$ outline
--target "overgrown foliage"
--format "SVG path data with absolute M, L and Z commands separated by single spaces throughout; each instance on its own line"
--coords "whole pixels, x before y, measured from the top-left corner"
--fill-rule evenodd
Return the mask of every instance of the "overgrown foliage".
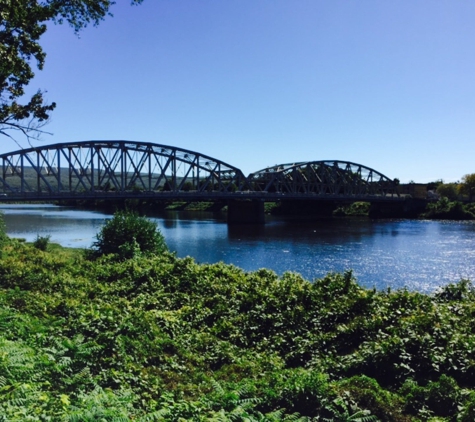
M 472 421 L 475 414 L 475 290 L 469 281 L 452 284 L 430 296 L 405 290 L 381 291 L 359 287 L 351 273 L 333 274 L 310 282 L 291 272 L 280 277 L 266 269 L 250 273 L 226 264 L 200 265 L 190 258 L 181 259 L 167 252 L 119 261 L 112 255 L 105 255 L 94 261 L 86 260 L 81 252 L 50 247 L 45 251 L 11 239 L 4 243 L 0 268 L 0 419 L 11 421 L 119 421 L 177 421 L 181 420 L 258 421 L 427 421 Z
M 426 212 L 421 215 L 421 217 L 426 218 L 446 219 L 461 220 L 467 220 L 475 218 L 475 214 L 473 213 L 471 205 L 466 205 L 461 202 L 457 201 L 451 201 L 446 197 L 442 197 L 436 202 L 427 203 Z
M 442 183 L 437 187 L 436 191 L 439 196 L 440 197 L 444 197 L 450 200 L 450 201 L 454 201 L 458 199 L 459 188 L 457 183 Z
M 6 233 L 6 228 L 5 223 L 2 212 L 0 212 L 0 249 L 4 244 L 4 243 L 8 241 L 8 237 Z
M 50 242 L 50 235 L 42 236 L 41 236 L 38 234 L 34 242 L 33 243 L 34 247 L 43 251 L 46 251 Z
M 128 259 L 142 255 L 150 255 L 163 253 L 168 249 L 164 238 L 157 226 L 154 222 L 145 217 L 141 216 L 134 212 L 125 210 L 116 212 L 112 219 L 106 221 L 96 236 L 97 240 L 93 243 L 93 251 L 92 256 L 99 256 L 109 254 L 114 254 L 120 259 Z
M 371 204 L 368 202 L 354 202 L 354 203 L 336 208 L 333 212 L 333 215 L 338 216 L 368 216 L 370 210 Z
M 475 197 L 475 173 L 471 173 L 473 174 L 467 174 L 462 177 L 462 181 L 459 185 L 459 189 L 460 193 L 468 196 L 470 203 Z

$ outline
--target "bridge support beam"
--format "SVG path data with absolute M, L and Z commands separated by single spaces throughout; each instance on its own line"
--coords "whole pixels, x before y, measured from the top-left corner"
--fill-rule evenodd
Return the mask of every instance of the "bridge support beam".
M 265 224 L 264 202 L 260 200 L 228 200 L 228 207 L 227 220 L 228 224 L 240 224 L 244 223 L 259 224 Z

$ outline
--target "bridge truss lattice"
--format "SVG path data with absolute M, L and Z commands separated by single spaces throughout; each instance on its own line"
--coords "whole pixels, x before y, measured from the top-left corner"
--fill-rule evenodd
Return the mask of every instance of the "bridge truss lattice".
M 399 197 L 397 186 L 395 182 L 377 171 L 363 165 L 345 161 L 328 160 L 324 161 L 303 162 L 288 164 L 282 164 L 263 169 L 248 176 L 248 184 L 253 191 L 257 191 L 297 196 L 301 195 L 333 198 L 337 197 L 358 198 L 362 200 L 370 198 L 388 198 Z
M 354 201 L 363 200 L 375 201 L 399 199 L 397 183 L 373 169 L 356 163 L 335 160 L 304 162 L 272 166 L 251 174 L 246 178 L 241 170 L 224 162 L 196 152 L 169 146 L 149 143 L 122 141 L 85 141 L 72 143 L 64 143 L 20 150 L 0 155 L 0 195 L 7 200 L 32 200 L 91 197 L 95 198 L 130 197 L 138 194 L 152 198 L 195 200 L 226 199 L 230 198 L 272 200 L 289 199 L 345 200 Z
M 199 153 L 170 146 L 147 143 L 120 141 L 84 141 L 86 142 L 65 143 L 21 150 L 0 155 L 1 174 L 0 179 L 0 189 L 5 195 L 40 196 L 41 194 L 57 196 L 109 196 L 113 194 L 125 196 L 139 192 L 152 193 L 165 192 L 172 193 L 185 192 L 204 193 L 215 192 L 228 193 L 240 189 L 245 179 L 240 170 L 219 160 Z

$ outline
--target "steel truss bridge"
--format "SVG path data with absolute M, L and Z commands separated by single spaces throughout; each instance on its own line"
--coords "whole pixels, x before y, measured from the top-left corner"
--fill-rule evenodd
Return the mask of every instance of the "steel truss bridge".
M 26 149 L 0 155 L 0 199 L 8 201 L 24 201 L 80 199 L 115 199 L 140 197 L 146 199 L 204 201 L 212 200 L 251 199 L 266 201 L 306 199 L 313 200 L 391 202 L 404 200 L 398 193 L 397 183 L 373 169 L 356 163 L 335 160 L 303 162 L 278 165 L 252 173 L 246 177 L 240 169 L 214 158 L 192 151 L 164 145 L 140 142 L 116 141 L 83 141 L 85 142 L 64 143 Z

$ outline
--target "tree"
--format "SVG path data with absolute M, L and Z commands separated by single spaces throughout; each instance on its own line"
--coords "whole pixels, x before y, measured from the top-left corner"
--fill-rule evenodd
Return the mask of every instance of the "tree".
M 461 194 L 463 194 L 468 195 L 469 199 L 470 203 L 471 202 L 473 197 L 475 194 L 475 173 L 471 173 L 473 174 L 467 174 L 462 177 L 462 180 L 459 186 L 459 190 Z
M 437 186 L 436 190 L 437 194 L 441 197 L 445 197 L 452 201 L 456 200 L 458 195 L 458 185 L 455 183 L 442 183 Z
M 26 136 L 28 141 L 39 136 L 44 133 L 41 129 L 47 122 L 51 112 L 57 105 L 53 102 L 49 103 L 45 102 L 44 95 L 45 91 L 39 90 L 29 98 L 25 99 L 25 88 L 35 76 L 31 64 L 35 62 L 38 69 L 42 71 L 46 55 L 39 43 L 40 38 L 46 31 L 48 22 L 60 24 L 67 22 L 76 33 L 83 29 L 89 24 L 98 25 L 106 15 L 111 15 L 110 8 L 115 2 L 111 0 L 0 0 L 0 134 L 14 139 L 10 131 L 17 131 Z M 139 4 L 144 0 L 131 0 L 131 4 Z
M 163 253 L 168 250 L 165 240 L 157 226 L 154 222 L 131 211 L 119 211 L 114 214 L 113 218 L 107 221 L 96 236 L 97 240 L 93 243 L 94 255 L 98 256 L 106 254 L 116 254 L 121 259 L 127 259 L 132 258 L 137 255 L 150 255 Z

